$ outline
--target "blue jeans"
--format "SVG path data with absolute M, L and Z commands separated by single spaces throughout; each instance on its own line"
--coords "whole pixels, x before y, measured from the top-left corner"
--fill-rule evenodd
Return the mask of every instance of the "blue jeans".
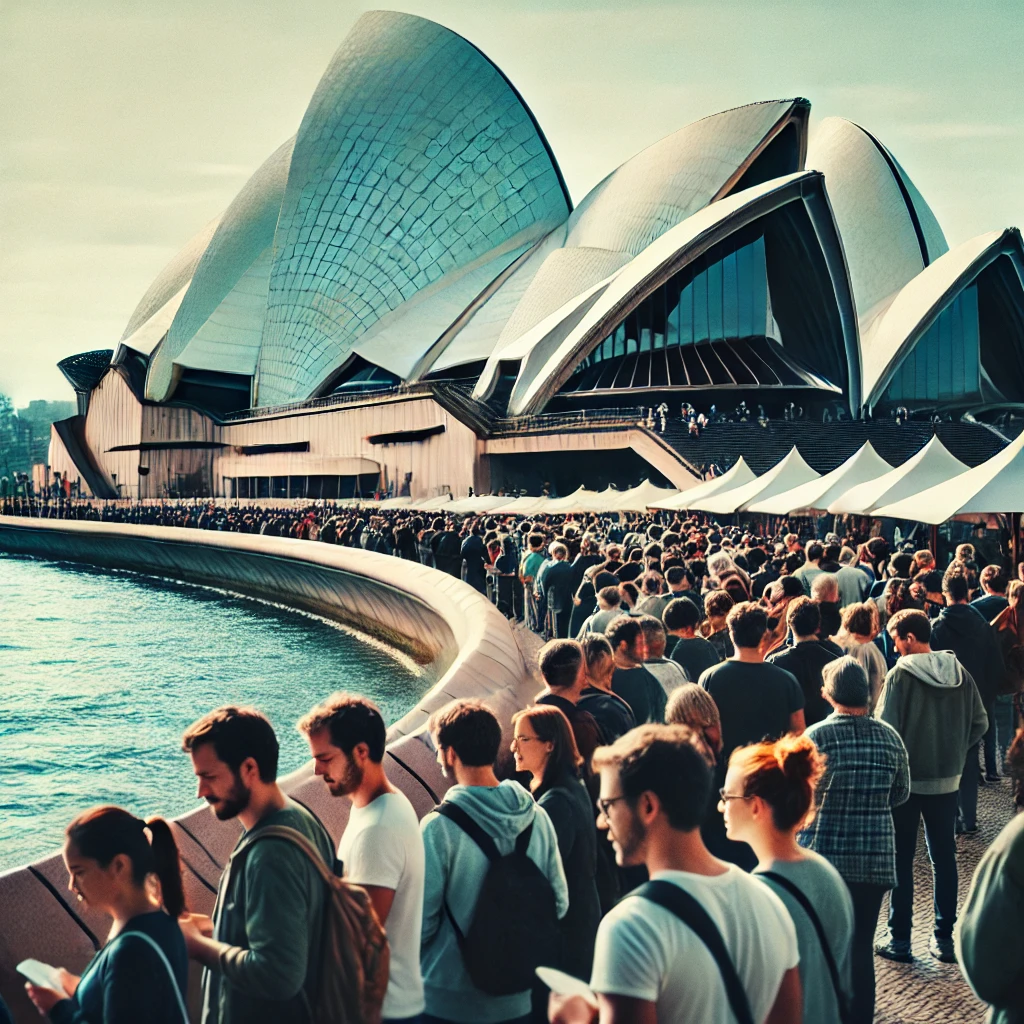
M 933 874 L 935 924 L 934 933 L 937 938 L 951 938 L 956 918 L 958 883 L 955 833 L 958 793 L 937 795 L 912 794 L 906 803 L 894 809 L 892 813 L 895 831 L 897 886 L 891 893 L 888 924 L 892 939 L 909 941 L 911 934 L 914 890 L 913 871 L 919 822 L 923 816 L 926 841 Z M 978 749 L 972 748 L 976 760 Z
M 995 745 L 998 755 L 996 761 L 997 766 L 1002 769 L 1009 746 L 1012 741 L 1016 731 L 1016 715 L 1013 696 L 1008 694 L 996 696 L 994 704 Z

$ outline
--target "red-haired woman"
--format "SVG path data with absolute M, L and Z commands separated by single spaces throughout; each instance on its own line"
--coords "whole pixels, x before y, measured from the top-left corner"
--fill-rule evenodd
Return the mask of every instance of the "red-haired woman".
M 788 735 L 773 743 L 762 743 L 739 748 L 731 755 L 720 802 L 729 839 L 749 843 L 758 859 L 756 871 L 779 896 L 789 911 L 797 931 L 804 1003 L 803 1020 L 808 1024 L 845 1024 L 850 992 L 850 957 L 854 923 L 852 898 L 841 876 L 825 858 L 797 844 L 797 833 L 812 814 L 815 787 L 824 770 L 824 760 L 811 740 L 804 736 Z
M 105 946 L 97 953 L 80 979 L 61 970 L 64 991 L 28 985 L 28 994 L 39 1010 L 57 1024 L 131 1024 L 143 1020 L 150 1024 L 188 1024 L 184 1000 L 188 976 L 188 957 L 177 919 L 185 910 L 178 851 L 168 824 L 158 817 L 145 822 L 122 809 L 108 805 L 83 813 L 67 827 L 63 856 L 69 875 L 69 888 L 88 908 L 110 916 L 114 921 Z

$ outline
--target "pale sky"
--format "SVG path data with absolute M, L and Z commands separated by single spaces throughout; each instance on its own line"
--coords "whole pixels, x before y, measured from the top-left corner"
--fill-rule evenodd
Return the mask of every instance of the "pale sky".
M 296 130 L 321 73 L 361 11 L 383 5 L 331 0 L 1 0 L 0 19 L 0 388 L 22 405 L 32 398 L 71 398 L 55 361 L 79 351 L 115 347 L 133 309 L 159 270 L 198 229 L 225 208 L 258 164 Z M 394 8 L 429 17 L 466 36 L 498 64 L 519 90 L 543 127 L 576 202 L 607 173 L 641 149 L 701 116 L 751 101 L 804 95 L 812 104 L 812 120 L 839 114 L 866 126 L 893 151 L 936 213 L 951 245 L 988 230 L 1024 223 L 1024 5 L 1018 0 L 714 0 L 705 3 L 595 0 L 433 0 L 399 4 Z

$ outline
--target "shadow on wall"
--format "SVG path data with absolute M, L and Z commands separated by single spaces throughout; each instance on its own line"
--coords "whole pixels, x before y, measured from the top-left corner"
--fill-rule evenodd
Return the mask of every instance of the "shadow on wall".
M 304 610 L 359 628 L 415 657 L 434 682 L 415 707 L 389 728 L 385 767 L 390 780 L 408 796 L 421 818 L 441 799 L 450 782 L 442 777 L 425 725 L 431 713 L 454 698 L 484 698 L 509 732 L 511 713 L 528 703 L 539 687 L 527 669 L 508 622 L 491 603 L 462 581 L 418 564 L 368 552 L 290 539 L 104 523 L 43 521 L 0 517 L 0 551 L 137 571 L 228 589 Z M 108 921 L 73 902 L 60 856 L 0 874 L 0 991 L 20 1024 L 40 1020 L 13 965 L 30 956 L 79 973 L 105 938 Z M 186 896 L 191 910 L 210 913 L 221 871 L 241 831 L 237 821 L 220 822 L 202 806 L 171 823 L 183 860 Z M 337 843 L 347 823 L 349 801 L 332 798 L 308 765 L 281 780 L 286 791 L 316 814 Z M 193 967 L 190 983 L 190 1013 L 198 1021 L 198 970 Z

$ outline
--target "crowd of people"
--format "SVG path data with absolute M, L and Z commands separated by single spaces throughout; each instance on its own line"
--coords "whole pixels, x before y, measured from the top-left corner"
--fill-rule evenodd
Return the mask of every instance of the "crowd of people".
M 237 819 L 245 830 L 223 876 L 211 920 L 186 910 L 171 830 L 113 807 L 88 812 L 69 825 L 63 851 L 73 892 L 114 921 L 110 938 L 81 980 L 62 974 L 62 992 L 30 985 L 31 999 L 57 1023 L 135 1020 L 142 1005 L 154 1022 L 182 1020 L 188 958 L 204 966 L 203 1023 L 317 1020 L 316 1008 L 349 1002 L 390 1021 L 467 1024 L 684 1021 L 871 1022 L 875 1013 L 874 957 L 910 962 L 916 844 L 922 819 L 934 878 L 930 956 L 960 967 L 977 994 L 1008 1022 L 1024 1013 L 1020 966 L 1024 961 L 1024 815 L 1015 817 L 981 859 L 958 928 L 958 836 L 977 833 L 978 788 L 1011 774 L 1017 807 L 1024 806 L 1023 625 L 1018 610 L 1024 584 L 962 544 L 943 571 L 930 550 L 894 551 L 884 539 L 765 537 L 685 517 L 564 517 L 530 521 L 315 507 L 284 510 L 179 505 L 92 509 L 101 518 L 267 533 L 359 546 L 428 564 L 464 579 L 545 639 L 537 664 L 539 693 L 507 723 L 479 701 L 455 700 L 429 719 L 429 740 L 452 787 L 422 822 L 383 771 L 385 724 L 371 701 L 337 693 L 298 722 L 329 793 L 352 802 L 338 850 L 315 818 L 276 786 L 277 742 L 268 720 L 251 708 L 221 708 L 192 725 L 183 738 L 205 799 L 219 819 Z M 588 983 L 593 999 L 541 983 L 536 967 L 556 968 Z M 887 939 L 875 946 L 876 925 L 888 892 Z

